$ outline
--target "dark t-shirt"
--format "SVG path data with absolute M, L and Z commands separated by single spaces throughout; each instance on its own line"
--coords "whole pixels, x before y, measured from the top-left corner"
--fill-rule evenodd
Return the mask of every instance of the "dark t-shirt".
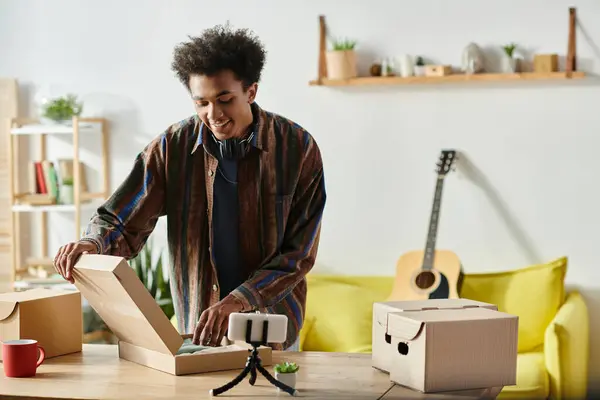
M 219 164 L 215 177 L 213 193 L 213 254 L 218 276 L 221 300 L 244 282 L 246 278 L 243 273 L 239 242 L 239 206 L 237 176 L 238 161 L 220 157 L 218 154 Z

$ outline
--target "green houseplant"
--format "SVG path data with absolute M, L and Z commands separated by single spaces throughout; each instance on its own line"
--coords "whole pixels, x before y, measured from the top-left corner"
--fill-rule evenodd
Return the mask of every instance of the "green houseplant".
M 328 79 L 347 79 L 357 77 L 357 64 L 355 47 L 357 43 L 355 40 L 345 39 L 333 39 L 331 45 L 331 51 L 326 52 L 327 74 Z
M 145 245 L 135 258 L 129 260 L 129 264 L 134 268 L 138 277 L 144 284 L 151 295 L 169 319 L 173 318 L 174 312 L 174 308 L 169 283 L 169 279 L 164 277 L 163 270 L 162 250 L 153 261 L 153 244 L 148 240 Z
M 285 362 L 274 365 L 274 369 L 275 375 L 275 379 L 293 388 L 296 386 L 297 374 L 299 367 L 296 363 L 292 362 Z
M 415 62 L 414 68 L 414 72 L 415 76 L 424 76 L 425 74 L 425 64 L 424 60 L 422 56 L 417 56 Z
M 518 68 L 518 60 L 515 56 L 515 51 L 518 46 L 514 43 L 509 43 L 509 44 L 502 46 L 503 51 L 505 56 L 503 58 L 503 65 L 502 70 L 506 73 L 513 73 L 517 72 Z
M 62 184 L 59 190 L 59 196 L 60 204 L 74 204 L 74 195 L 73 178 L 69 177 L 63 178 Z
M 70 123 L 73 116 L 80 116 L 83 109 L 83 104 L 77 100 L 77 96 L 68 93 L 67 95 L 49 100 L 45 102 L 42 108 L 42 116 L 47 122 L 62 123 Z

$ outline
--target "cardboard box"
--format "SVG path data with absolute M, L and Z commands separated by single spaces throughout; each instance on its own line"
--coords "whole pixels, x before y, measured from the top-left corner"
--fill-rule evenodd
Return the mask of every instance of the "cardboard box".
M 436 77 L 446 76 L 452 74 L 452 67 L 449 65 L 426 65 L 425 68 L 425 76 Z
M 435 392 L 489 388 L 516 385 L 518 325 L 518 317 L 491 309 L 487 307 L 465 304 L 454 307 L 447 306 L 432 309 L 429 303 L 412 302 L 412 306 L 403 306 L 403 311 L 388 313 L 388 334 L 391 338 L 392 358 L 390 364 L 390 381 L 426 393 Z M 456 303 L 452 299 L 445 302 Z
M 151 368 L 175 375 L 182 375 L 244 368 L 249 354 L 249 347 L 238 343 L 206 350 L 199 353 L 176 355 L 187 335 L 180 335 L 137 276 L 134 270 L 124 258 L 104 255 L 82 255 L 74 269 L 75 284 L 84 297 L 106 323 L 118 339 L 119 357 Z M 263 366 L 272 365 L 272 348 L 262 347 L 259 352 Z
M 558 54 L 535 54 L 534 57 L 534 72 L 539 73 L 550 73 L 558 71 Z
M 23 339 L 30 339 L 37 340 L 44 349 L 46 358 L 49 358 L 81 351 L 83 340 L 83 321 L 81 295 L 78 291 L 67 291 L 38 288 L 25 291 L 4 293 L 0 294 L 0 341 Z
M 474 307 L 482 307 L 497 310 L 496 306 L 491 304 L 465 299 L 432 299 L 423 301 L 404 301 L 378 302 L 374 303 L 373 308 L 372 339 L 372 366 L 384 372 L 389 373 L 393 354 L 391 341 L 391 337 L 388 330 L 388 313 L 410 310 L 419 310 L 431 308 L 451 308 Z

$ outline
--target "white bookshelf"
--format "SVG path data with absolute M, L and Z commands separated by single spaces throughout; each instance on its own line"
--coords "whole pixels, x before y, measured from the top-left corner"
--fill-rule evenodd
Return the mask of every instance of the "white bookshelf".
M 78 207 L 74 204 L 66 204 L 44 205 L 17 204 L 16 204 L 12 206 L 12 212 L 22 212 L 20 213 L 29 212 L 76 212 Z M 91 210 L 96 208 L 100 205 L 100 201 L 92 201 L 81 204 L 81 210 Z
M 57 135 L 74 135 L 74 127 L 66 125 L 46 125 L 33 123 L 35 124 L 25 124 L 18 127 L 14 127 L 10 131 L 12 135 L 38 135 L 42 134 Z M 102 126 L 100 123 L 82 123 L 78 125 L 78 130 L 80 134 L 95 134 L 101 132 Z

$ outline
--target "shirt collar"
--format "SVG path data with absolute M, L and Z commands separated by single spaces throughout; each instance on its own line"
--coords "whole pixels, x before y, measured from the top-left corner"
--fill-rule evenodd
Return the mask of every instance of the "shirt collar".
M 255 133 L 250 142 L 250 145 L 262 151 L 268 151 L 269 127 L 267 123 L 267 116 L 265 111 L 255 102 L 251 104 L 253 116 L 253 122 L 251 126 L 252 131 Z M 198 138 L 191 152 L 193 155 L 199 147 L 204 145 L 206 139 L 210 133 L 208 128 L 200 119 L 196 114 L 195 116 L 195 124 L 194 131 L 198 133 Z

